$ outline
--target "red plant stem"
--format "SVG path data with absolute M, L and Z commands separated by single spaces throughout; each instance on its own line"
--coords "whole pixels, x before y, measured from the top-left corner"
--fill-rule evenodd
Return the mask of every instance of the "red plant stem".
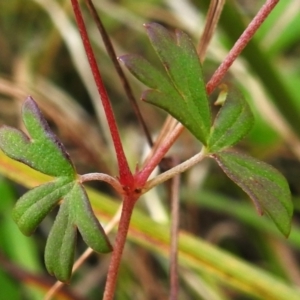
M 178 124 L 175 128 L 168 136 L 166 139 L 164 139 L 161 145 L 149 160 L 142 170 L 138 172 L 135 176 L 136 176 L 136 185 L 142 187 L 143 187 L 148 179 L 148 178 L 153 171 L 159 164 L 167 152 L 174 143 L 183 130 L 185 128 L 180 124 Z
M 225 59 L 216 71 L 206 86 L 207 94 L 210 95 L 219 84 L 222 79 L 225 75 L 229 68 L 251 39 L 257 30 L 273 9 L 280 0 L 268 0 L 262 7 L 254 18 L 250 23 L 233 47 Z M 184 128 L 180 123 L 169 136 L 163 141 L 161 145 L 154 154 L 149 160 L 142 170 L 136 174 L 136 179 L 139 185 L 140 186 L 144 186 L 148 178 L 155 168 L 160 162 L 170 148 L 174 143 Z
M 114 145 L 117 158 L 118 162 L 120 181 L 123 185 L 131 185 L 133 181 L 133 177 L 128 165 L 128 163 L 124 152 L 119 134 L 111 104 L 99 70 L 97 64 L 91 45 L 80 9 L 79 5 L 77 0 L 71 0 L 72 5 L 76 20 L 85 50 L 93 75 L 102 103 L 106 116 L 112 138 Z
M 136 200 L 136 198 L 132 198 L 125 196 L 123 203 L 122 212 L 117 234 L 116 240 L 109 267 L 108 272 L 104 293 L 103 300 L 113 300 L 117 279 L 119 269 L 123 251 L 125 244 L 130 222 L 131 217 Z
M 207 93 L 211 94 L 213 90 L 217 87 L 228 70 L 229 68 L 240 54 L 249 42 L 258 29 L 264 21 L 274 8 L 279 1 L 280 0 L 267 0 L 260 10 L 247 27 L 230 51 L 227 56 L 215 72 L 212 77 L 206 85 Z
M 100 33 L 108 54 L 121 81 L 124 90 L 131 104 L 136 115 L 137 119 L 141 126 L 144 132 L 149 145 L 151 147 L 153 146 L 153 142 L 150 133 L 144 120 L 130 85 L 119 63 L 112 43 L 110 39 L 106 30 L 105 29 L 92 1 L 93 0 L 85 0 L 88 8 L 93 18 Z

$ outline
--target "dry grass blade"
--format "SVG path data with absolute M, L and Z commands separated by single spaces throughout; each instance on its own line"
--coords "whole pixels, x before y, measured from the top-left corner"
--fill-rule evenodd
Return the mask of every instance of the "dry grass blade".
M 172 178 L 170 190 L 171 208 L 171 228 L 170 233 L 171 237 L 170 252 L 170 292 L 169 299 L 174 300 L 178 299 L 179 284 L 178 281 L 178 242 L 179 220 L 179 201 L 180 179 L 180 175 L 178 174 Z M 177 164 L 178 160 L 174 159 L 173 163 Z
M 214 33 L 222 11 L 223 7 L 225 3 L 225 0 L 212 0 L 210 4 L 206 19 L 204 31 L 198 44 L 197 51 L 201 62 L 203 62 L 205 57 L 208 46 Z

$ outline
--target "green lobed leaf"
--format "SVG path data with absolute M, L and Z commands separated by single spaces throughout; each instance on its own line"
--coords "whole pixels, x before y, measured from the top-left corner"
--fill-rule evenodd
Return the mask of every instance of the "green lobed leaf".
M 24 123 L 29 134 L 30 138 L 26 136 L 23 132 L 8 126 L 4 126 L 0 128 L 0 147 L 6 155 L 50 176 L 69 176 L 75 178 L 76 176 L 76 172 L 67 152 L 62 144 L 53 133 L 34 100 L 29 96 L 25 101 L 22 108 L 22 115 Z
M 223 85 L 221 93 L 227 93 L 227 96 L 225 102 L 221 108 L 215 119 L 213 124 L 208 142 L 208 151 L 212 153 L 217 152 L 234 145 L 239 141 L 250 131 L 253 126 L 254 122 L 254 118 L 250 108 L 248 104 L 241 93 L 234 87 L 230 87 L 229 91 L 227 86 Z
M 17 202 L 13 210 L 12 215 L 14 220 L 23 234 L 30 235 L 34 232 L 36 228 L 48 213 L 57 205 L 61 198 L 67 194 L 73 185 L 69 178 L 63 177 L 48 183 L 39 186 L 34 188 L 23 195 Z
M 45 261 L 48 272 L 53 275 L 62 282 L 66 282 L 70 279 L 74 257 L 74 251 L 77 233 L 77 228 L 78 228 L 86 244 L 94 250 L 101 253 L 110 252 L 112 248 L 99 222 L 93 212 L 84 189 L 81 184 L 75 182 L 69 192 L 65 197 L 50 233 L 47 242 L 45 252 Z
M 128 55 L 122 56 L 118 59 L 122 61 L 132 74 L 152 89 L 144 92 L 141 98 L 145 101 L 161 108 L 170 114 L 180 122 L 199 140 L 206 146 L 211 124 L 211 115 L 202 72 L 202 68 L 195 48 L 191 40 L 184 32 L 177 30 L 175 36 L 162 26 L 156 23 L 152 23 L 145 26 L 150 40 L 165 69 L 166 73 L 164 74 L 155 69 L 151 64 L 142 58 L 136 55 Z
M 293 204 L 291 200 L 291 196 L 288 183 L 284 177 L 275 169 L 269 165 L 244 154 L 233 152 L 220 152 L 211 155 L 217 162 L 229 178 L 235 182 L 239 186 L 247 193 L 254 203 L 259 214 L 267 213 L 271 218 L 279 229 L 285 236 L 289 235 L 291 227 L 291 222 L 293 211 Z
M 13 218 L 22 232 L 26 235 L 30 235 L 49 212 L 62 200 L 62 203 L 55 222 L 48 239 L 45 252 L 46 265 L 50 273 L 55 275 L 60 281 L 69 281 L 73 262 L 77 230 L 77 226 L 86 244 L 98 252 L 110 252 L 112 248 L 104 231 L 94 214 L 83 186 L 78 182 L 77 173 L 63 145 L 53 133 L 34 100 L 29 96 L 23 104 L 22 117 L 30 138 L 21 131 L 7 126 L 0 127 L 0 147 L 8 156 L 50 176 L 55 176 L 54 180 L 34 188 L 22 196 L 17 203 L 13 211 Z

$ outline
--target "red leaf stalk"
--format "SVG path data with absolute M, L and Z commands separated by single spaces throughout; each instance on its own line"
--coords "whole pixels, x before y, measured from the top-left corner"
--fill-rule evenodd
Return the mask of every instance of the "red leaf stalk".
M 166 139 L 163 140 L 161 145 L 149 160 L 142 170 L 138 172 L 135 176 L 136 176 L 136 185 L 140 187 L 143 187 L 147 181 L 149 177 L 153 171 L 159 164 L 168 151 L 177 139 L 179 135 L 180 135 L 184 128 L 181 124 L 178 124 L 172 132 L 168 135 Z

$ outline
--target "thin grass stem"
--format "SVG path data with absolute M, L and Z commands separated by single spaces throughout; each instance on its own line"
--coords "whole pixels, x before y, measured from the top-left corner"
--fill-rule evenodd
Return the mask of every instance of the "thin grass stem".
M 180 175 L 178 174 L 172 178 L 171 185 L 170 193 L 171 205 L 171 227 L 170 234 L 171 238 L 170 249 L 170 265 L 169 269 L 170 277 L 170 291 L 169 300 L 177 300 L 178 298 L 179 287 L 178 276 L 178 242 L 179 220 L 179 199 L 180 179 Z

